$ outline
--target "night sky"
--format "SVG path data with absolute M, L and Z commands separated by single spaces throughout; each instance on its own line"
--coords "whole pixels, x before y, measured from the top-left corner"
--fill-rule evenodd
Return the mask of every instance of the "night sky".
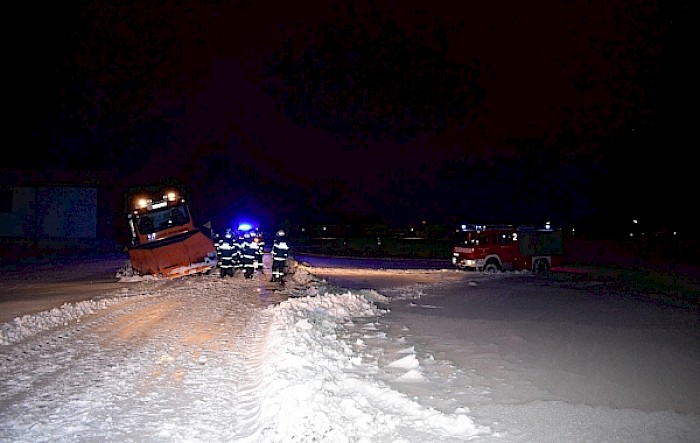
M 402 225 L 420 220 L 452 224 L 463 220 L 534 223 L 550 220 L 562 226 L 600 226 L 602 222 L 638 219 L 669 228 L 687 227 L 696 189 L 692 175 L 691 105 L 689 9 L 687 2 L 621 1 L 456 2 L 450 1 L 362 1 L 264 2 L 57 2 L 18 13 L 17 47 L 11 51 L 14 80 L 8 88 L 22 91 L 14 107 L 16 128 L 30 127 L 13 138 L 20 148 L 15 159 L 3 158 L 4 167 L 40 170 L 102 170 L 116 194 L 136 185 L 175 181 L 187 187 L 194 207 L 207 218 L 222 219 L 246 212 L 273 224 L 287 219 L 296 222 L 382 222 Z

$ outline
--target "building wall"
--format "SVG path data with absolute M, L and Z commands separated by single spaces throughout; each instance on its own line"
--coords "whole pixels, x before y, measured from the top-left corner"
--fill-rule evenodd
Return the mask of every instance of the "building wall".
M 36 235 L 36 188 L 32 187 L 3 187 L 0 191 L 4 194 L 3 199 L 4 203 L 0 211 L 0 237 L 25 237 L 34 238 Z
M 99 243 L 97 231 L 98 219 L 98 189 L 94 186 L 13 186 L 4 185 L 0 188 L 3 203 L 0 209 L 0 256 L 32 255 L 38 253 L 80 251 L 96 247 Z

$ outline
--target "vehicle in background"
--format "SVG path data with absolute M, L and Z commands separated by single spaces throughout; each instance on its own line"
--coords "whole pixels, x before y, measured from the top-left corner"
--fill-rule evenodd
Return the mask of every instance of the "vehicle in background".
M 169 191 L 163 195 L 161 199 L 155 201 L 147 195 L 132 196 L 131 211 L 127 216 L 132 239 L 128 252 L 134 274 L 143 275 L 154 275 L 169 278 L 174 278 L 197 273 L 206 273 L 217 265 L 217 251 L 212 239 L 195 226 L 189 208 L 184 199 L 176 191 Z
M 549 272 L 552 267 L 563 265 L 564 258 L 563 231 L 553 229 L 547 224 L 545 228 L 539 229 L 529 226 L 497 225 L 477 225 L 471 224 L 461 226 L 458 232 L 457 239 L 452 248 L 452 263 L 456 268 L 489 272 L 495 272 L 509 270 L 524 270 L 541 273 Z

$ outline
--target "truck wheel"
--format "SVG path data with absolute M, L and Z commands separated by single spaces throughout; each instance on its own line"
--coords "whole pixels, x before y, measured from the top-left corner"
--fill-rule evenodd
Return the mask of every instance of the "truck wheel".
M 484 267 L 484 273 L 488 273 L 491 274 L 499 272 L 501 270 L 500 267 L 496 261 L 492 260 L 489 260 Z
M 539 259 L 534 266 L 535 270 L 538 274 L 545 275 L 549 274 L 550 270 L 550 266 L 548 261 L 545 259 Z

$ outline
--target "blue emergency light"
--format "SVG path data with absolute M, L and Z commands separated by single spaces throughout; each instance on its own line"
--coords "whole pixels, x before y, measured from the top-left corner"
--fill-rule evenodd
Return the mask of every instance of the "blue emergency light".
M 239 223 L 238 230 L 240 232 L 246 232 L 251 230 L 252 229 L 252 225 L 249 223 L 241 223 L 240 225 Z

